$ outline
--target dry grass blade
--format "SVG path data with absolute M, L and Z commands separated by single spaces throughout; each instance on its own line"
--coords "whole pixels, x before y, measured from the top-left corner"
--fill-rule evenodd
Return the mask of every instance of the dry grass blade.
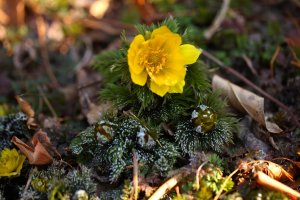
M 221 8 L 218 14 L 214 20 L 213 24 L 204 32 L 204 37 L 209 40 L 216 32 L 219 28 L 221 24 L 225 18 L 227 12 L 229 8 L 230 2 L 230 0 L 223 0 L 223 3 Z
M 174 187 L 184 178 L 188 175 L 190 174 L 184 170 L 183 172 L 181 172 L 176 175 L 168 180 L 160 186 L 148 200 L 157 200 L 161 199 L 164 195 Z
M 133 186 L 134 200 L 137 200 L 138 198 L 138 188 L 139 190 L 138 186 L 139 188 L 138 175 L 138 163 L 137 156 L 135 151 L 133 151 Z

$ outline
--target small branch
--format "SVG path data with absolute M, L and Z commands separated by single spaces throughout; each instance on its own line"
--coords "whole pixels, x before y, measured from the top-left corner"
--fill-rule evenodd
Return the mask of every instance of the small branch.
M 38 37 L 41 50 L 41 55 L 43 60 L 43 64 L 48 75 L 54 87 L 57 88 L 59 87 L 59 84 L 56 78 L 51 66 L 49 62 L 49 57 L 46 42 L 46 33 L 47 29 L 46 24 L 42 16 L 38 16 L 40 17 L 37 17 L 36 22 Z
M 174 136 L 174 132 L 170 129 L 170 127 L 164 122 L 160 124 L 164 131 L 168 133 L 170 136 Z
M 80 90 L 78 91 L 83 90 L 87 88 L 96 86 L 102 83 L 102 80 L 97 80 L 99 81 L 95 81 L 91 83 L 78 87 L 77 90 Z
M 246 66 L 248 66 L 252 73 L 256 76 L 258 75 L 257 71 L 256 70 L 253 66 L 253 64 L 249 57 L 245 55 L 242 56 L 242 57 L 246 64 Z
M 270 177 L 264 173 L 260 171 L 258 172 L 257 172 L 255 176 L 256 178 L 256 182 L 262 186 L 267 187 L 267 188 L 275 190 L 279 192 L 285 193 L 295 198 L 296 199 L 300 198 L 300 193 L 296 191 L 284 184 Z
M 277 46 L 277 47 L 271 59 L 270 64 L 271 76 L 273 79 L 275 74 L 274 71 L 274 64 L 278 55 L 280 51 L 280 46 Z
M 158 188 L 155 192 L 148 200 L 157 200 L 161 199 L 164 195 L 174 187 L 184 178 L 191 173 L 184 171 L 176 175 L 168 180 Z
M 218 14 L 214 20 L 213 24 L 204 32 L 204 37 L 208 40 L 213 36 L 220 27 L 221 24 L 224 20 L 226 16 L 226 14 L 229 8 L 230 2 L 230 0 L 223 0 L 223 3 L 221 8 Z
M 120 29 L 110 26 L 109 24 L 104 22 L 101 19 L 101 21 L 88 18 L 85 18 L 79 21 L 84 27 L 85 27 L 97 30 L 100 30 L 110 35 L 119 35 L 120 31 Z
M 178 198 L 181 198 L 180 190 L 179 186 L 176 186 L 175 188 L 176 194 Z
M 205 165 L 209 162 L 207 161 L 206 161 L 202 163 L 197 170 L 196 175 L 196 189 L 199 190 L 200 186 L 200 179 L 199 181 L 200 172 L 204 165 Z
M 255 90 L 261 94 L 264 97 L 268 99 L 284 110 L 288 113 L 295 124 L 296 126 L 300 128 L 300 123 L 297 117 L 290 110 L 288 106 L 287 106 L 277 99 L 273 97 L 269 94 L 267 93 L 257 86 L 255 84 L 245 77 L 240 73 L 234 69 L 230 67 L 226 67 L 225 64 L 208 52 L 207 51 L 203 51 L 202 53 L 204 56 L 218 65 L 227 72 L 233 75 Z
M 138 186 L 139 188 L 138 184 L 139 186 L 138 177 L 138 162 L 136 153 L 133 149 L 133 186 L 134 196 L 134 200 L 137 200 L 138 198 Z
M 48 107 L 51 113 L 54 118 L 58 118 L 58 116 L 56 112 L 48 99 L 44 93 L 41 87 L 39 85 L 37 88 L 39 91 L 42 97 L 42 98 Z
M 25 193 L 28 189 L 32 180 L 33 176 L 33 171 L 35 171 L 35 167 L 30 173 L 25 187 L 23 193 Z
M 276 143 L 275 142 L 273 138 L 274 137 L 269 136 L 268 139 L 273 148 L 277 150 L 278 152 L 280 149 Z

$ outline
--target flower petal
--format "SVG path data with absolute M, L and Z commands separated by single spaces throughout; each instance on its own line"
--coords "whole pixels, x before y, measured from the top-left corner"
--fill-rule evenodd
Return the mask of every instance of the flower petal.
M 21 170 L 24 162 L 26 158 L 24 155 L 20 155 L 18 161 L 18 166 L 16 170 L 17 173 L 20 173 Z
M 150 84 L 150 90 L 154 93 L 162 97 L 168 92 L 169 88 L 169 86 L 161 85 L 160 86 L 155 83 L 156 82 L 151 81 Z
M 169 91 L 167 92 L 172 93 L 182 93 L 183 92 L 184 84 L 185 86 L 185 81 L 183 80 L 181 81 L 180 81 L 174 86 L 170 86 Z
M 161 70 L 158 74 L 155 74 L 149 73 L 149 75 L 152 81 L 153 81 L 158 85 L 162 85 L 173 86 L 177 84 L 179 82 L 177 81 L 183 80 L 186 74 L 186 69 L 183 64 L 181 65 L 175 64 L 171 66 L 165 66 L 165 68 Z
M 20 155 L 17 151 L 18 150 L 14 149 L 10 150 L 6 148 L 1 152 L 0 163 L 0 177 L 5 176 L 11 176 L 19 174 L 20 170 L 22 169 L 23 163 L 26 158 L 24 155 Z M 2 161 L 5 160 L 4 162 Z
M 147 77 L 148 75 L 145 69 L 144 71 L 143 71 L 139 74 L 137 74 L 132 71 L 130 72 L 131 76 L 131 78 L 133 82 L 134 83 L 141 86 L 144 86 L 147 80 Z
M 6 172 L 4 173 L 0 173 L 0 177 L 9 176 L 13 176 L 19 174 L 16 172 Z
M 131 70 L 138 74 L 142 72 L 144 68 L 143 66 L 139 66 L 136 61 L 137 59 L 137 55 L 142 46 L 145 41 L 144 37 L 140 34 L 136 36 L 132 42 L 128 50 L 128 54 L 127 56 L 129 68 L 131 68 Z
M 196 62 L 198 58 L 202 51 L 201 49 L 198 49 L 194 46 L 189 44 L 185 44 L 180 46 L 180 51 L 182 55 L 184 60 L 184 64 L 192 64 Z
M 168 48 L 173 48 L 171 47 L 179 46 L 182 42 L 181 36 L 178 34 L 174 33 L 169 30 L 167 26 L 162 26 L 159 28 L 154 30 L 151 35 L 151 40 L 153 44 L 156 41 L 157 44 L 157 40 L 160 44 L 160 45 L 164 45 Z
M 167 26 L 164 25 L 156 29 L 152 32 L 151 37 L 152 38 L 158 35 L 160 35 L 172 33 Z

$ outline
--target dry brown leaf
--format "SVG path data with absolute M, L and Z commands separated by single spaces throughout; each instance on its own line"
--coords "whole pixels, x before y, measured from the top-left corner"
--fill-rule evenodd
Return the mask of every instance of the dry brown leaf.
M 290 181 L 294 181 L 293 178 L 293 176 L 284 169 L 284 168 L 277 164 L 270 161 L 267 161 L 268 165 L 266 170 L 266 174 L 272 178 L 276 179 L 277 180 L 285 180 L 286 178 L 290 180 Z
M 25 100 L 19 96 L 18 95 L 15 97 L 17 101 L 21 108 L 22 112 L 24 112 L 27 116 L 28 117 L 34 117 L 35 115 L 35 113 L 30 104 Z
M 28 119 L 27 122 L 27 127 L 30 129 L 36 129 L 38 126 L 34 119 L 35 113 L 30 104 L 25 100 L 19 96 L 18 95 L 15 97 L 18 103 L 19 104 L 22 111 L 23 112 L 25 113 Z
M 268 121 L 266 121 L 264 111 L 264 98 L 261 97 L 251 92 L 236 85 L 225 79 L 224 79 L 217 75 L 214 75 L 213 79 L 212 84 L 213 89 L 216 90 L 220 89 L 223 90 L 228 97 L 229 102 L 232 106 L 241 111 L 244 112 L 248 113 L 251 117 L 261 125 L 265 127 L 270 133 L 281 133 L 282 129 L 276 124 Z
M 12 141 L 28 159 L 30 164 L 35 165 L 43 165 L 51 163 L 53 160 L 53 155 L 57 154 L 60 155 L 58 153 L 52 145 L 46 133 L 41 130 L 37 131 L 39 132 L 36 132 L 31 141 L 33 147 L 30 146 L 25 143 L 21 140 L 14 136 L 12 139 Z

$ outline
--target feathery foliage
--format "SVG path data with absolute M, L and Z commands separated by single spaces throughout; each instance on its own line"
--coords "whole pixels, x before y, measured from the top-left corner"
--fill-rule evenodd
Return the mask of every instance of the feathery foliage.
M 12 114 L 2 117 L 0 117 L 0 136 L 1 134 L 0 141 L 0 149 L 9 148 L 13 147 L 12 146 L 11 140 L 12 136 L 15 136 L 21 138 L 30 138 L 32 134 L 32 132 L 28 129 L 26 124 L 27 120 L 27 118 L 25 114 L 21 112 L 18 112 L 20 113 Z
M 95 195 L 96 189 L 96 184 L 92 181 L 91 177 L 92 173 L 91 170 L 84 166 L 80 166 L 80 169 L 74 169 L 67 172 L 59 163 L 55 162 L 48 167 L 49 168 L 38 170 L 40 169 L 34 168 L 31 172 L 32 178 L 31 185 L 28 189 L 27 193 L 22 194 L 22 190 L 20 190 L 21 197 L 24 199 L 30 199 L 30 196 L 36 197 L 45 198 L 48 196 L 48 199 L 55 199 L 59 197 L 63 196 L 67 198 L 72 197 L 78 190 L 82 190 L 86 191 L 88 195 L 92 196 Z
M 79 162 L 87 164 L 91 167 L 97 167 L 99 173 L 109 175 L 110 182 L 116 182 L 123 174 L 130 175 L 132 170 L 128 170 L 128 166 L 132 165 L 132 152 L 136 150 L 138 162 L 142 164 L 139 170 L 145 176 L 150 173 L 157 172 L 162 176 L 166 176 L 168 171 L 172 170 L 181 156 L 192 155 L 195 151 L 204 150 L 220 151 L 223 146 L 231 142 L 236 121 L 225 109 L 226 105 L 219 97 L 218 93 L 212 92 L 210 84 L 207 78 L 207 66 L 200 60 L 186 68 L 185 85 L 181 94 L 168 93 L 162 97 L 153 93 L 146 84 L 142 86 L 137 85 L 132 82 L 128 64 L 127 54 L 130 44 L 123 33 L 122 36 L 123 46 L 118 50 L 104 52 L 96 57 L 93 67 L 100 72 L 103 78 L 103 86 L 100 92 L 100 101 L 112 101 L 116 112 L 112 113 L 106 113 L 102 121 L 80 133 L 71 143 L 70 148 L 77 157 Z M 164 24 L 173 32 L 181 35 L 179 24 L 173 19 L 169 18 L 159 24 L 154 24 L 150 26 L 140 25 L 136 27 L 138 32 L 143 35 L 146 40 L 151 36 L 151 32 Z M 203 107 L 211 109 L 212 119 L 205 119 L 201 122 L 202 118 L 196 119 L 192 118 L 196 111 L 192 111 Z M 198 113 L 207 112 L 211 110 L 205 110 Z M 194 124 L 193 120 L 198 122 Z

